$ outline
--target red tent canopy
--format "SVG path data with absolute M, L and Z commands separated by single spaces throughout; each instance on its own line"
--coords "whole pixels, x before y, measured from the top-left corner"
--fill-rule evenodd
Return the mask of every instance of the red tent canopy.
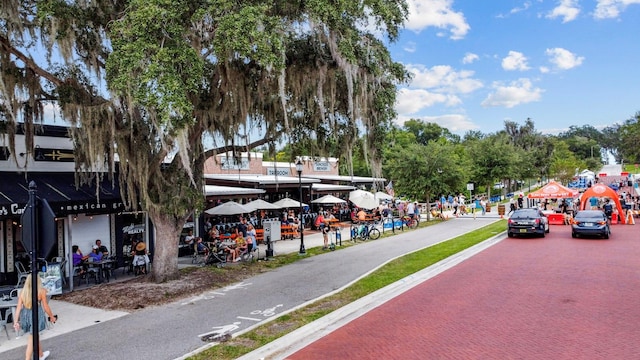
M 579 192 L 577 190 L 571 189 L 560 184 L 554 181 L 551 181 L 545 185 L 541 188 L 535 191 L 528 194 L 528 198 L 538 199 L 551 198 L 570 198 L 578 196 Z
M 598 198 L 607 197 L 611 199 L 614 203 L 617 209 L 620 223 L 625 224 L 626 220 L 624 210 L 623 210 L 617 193 L 607 185 L 601 183 L 597 183 L 588 189 L 583 193 L 582 200 L 580 204 L 580 209 L 583 210 L 586 208 L 586 204 L 589 202 L 589 198 L 594 197 Z

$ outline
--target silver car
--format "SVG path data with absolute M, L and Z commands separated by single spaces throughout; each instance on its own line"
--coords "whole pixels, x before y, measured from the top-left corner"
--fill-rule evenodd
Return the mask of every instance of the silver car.
M 602 210 L 582 210 L 577 212 L 572 222 L 572 237 L 574 238 L 585 235 L 592 236 L 599 236 L 605 239 L 608 239 L 611 232 L 607 216 Z

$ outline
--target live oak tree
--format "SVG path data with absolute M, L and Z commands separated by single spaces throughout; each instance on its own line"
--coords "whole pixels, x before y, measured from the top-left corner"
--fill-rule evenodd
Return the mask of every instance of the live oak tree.
M 156 282 L 177 277 L 177 238 L 192 210 L 203 207 L 203 166 L 205 159 L 222 151 L 246 151 L 261 145 L 309 143 L 306 139 L 316 139 L 314 152 L 321 155 L 328 138 L 346 154 L 363 128 L 373 170 L 380 170 L 377 148 L 394 113 L 396 85 L 409 77 L 402 66 L 391 59 L 381 34 L 389 41 L 395 40 L 408 11 L 405 1 L 383 0 L 299 0 L 88 0 L 75 2 L 59 0 L 0 0 L 0 121 L 14 148 L 17 123 L 24 122 L 29 149 L 33 144 L 34 125 L 42 121 L 47 104 L 54 104 L 70 127 L 79 183 L 116 174 L 127 207 L 145 209 L 156 227 L 153 275 Z

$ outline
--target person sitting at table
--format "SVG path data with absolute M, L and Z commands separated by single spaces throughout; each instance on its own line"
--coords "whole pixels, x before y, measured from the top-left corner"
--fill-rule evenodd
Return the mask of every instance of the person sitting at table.
M 104 257 L 108 256 L 109 251 L 108 250 L 106 246 L 102 245 L 100 238 L 95 241 L 95 245 L 98 246 L 98 250 L 103 256 Z
M 139 241 L 133 248 L 133 252 L 134 258 L 132 264 L 134 271 L 135 275 L 145 274 L 147 273 L 146 268 L 149 261 L 146 245 L 143 241 Z
M 102 259 L 103 255 L 100 251 L 99 253 L 99 248 L 97 245 L 93 245 L 92 250 L 92 251 L 89 255 L 90 261 L 93 262 L 100 262 Z
M 247 242 L 244 237 L 240 236 L 238 236 L 235 240 L 236 244 L 233 262 L 239 261 L 240 260 L 242 255 L 243 255 L 247 252 L 248 246 Z
M 220 243 L 220 246 L 225 254 L 226 254 L 226 261 L 229 262 L 235 262 L 236 256 L 237 254 L 236 249 L 236 243 L 230 238 Z
M 257 247 L 256 234 L 256 230 L 252 224 L 249 224 L 247 228 L 247 235 L 246 239 L 247 245 L 247 252 L 251 252 L 256 245 Z
M 184 243 L 187 245 L 190 245 L 194 244 L 195 237 L 192 230 L 189 230 L 187 235 L 186 235 L 184 239 Z
M 208 233 L 210 240 L 210 242 L 216 242 L 220 240 L 220 233 L 219 229 L 215 226 L 213 226 Z
M 366 221 L 367 214 L 364 209 L 361 208 L 358 212 L 357 215 L 358 220 L 361 222 Z
M 196 241 L 195 249 L 198 254 L 205 255 L 205 256 L 208 255 L 209 250 L 207 246 L 204 243 L 202 238 L 200 237 L 196 237 L 195 240 L 196 238 L 195 243 Z
M 73 256 L 72 254 L 73 265 L 74 267 L 78 267 L 81 271 L 77 274 L 80 275 L 84 275 L 87 271 L 88 269 L 87 260 L 89 257 L 89 255 L 83 255 L 83 254 L 77 245 L 73 245 L 72 248 Z

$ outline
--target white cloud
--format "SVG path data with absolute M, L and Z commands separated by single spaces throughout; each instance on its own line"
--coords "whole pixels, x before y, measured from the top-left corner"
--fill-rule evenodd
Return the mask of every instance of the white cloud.
M 520 71 L 525 71 L 530 69 L 527 63 L 527 59 L 522 53 L 515 51 L 509 51 L 508 56 L 502 59 L 502 67 L 504 70 L 511 71 L 519 70 Z
M 627 6 L 634 4 L 640 4 L 640 0 L 597 0 L 597 4 L 594 13 L 594 18 L 599 19 L 615 18 L 619 16 L 621 12 L 625 10 Z
M 450 38 L 456 40 L 464 38 L 470 28 L 464 16 L 461 12 L 457 12 L 452 9 L 453 0 L 407 0 L 409 12 L 408 20 L 405 24 L 407 29 L 418 32 L 428 27 L 434 27 L 447 30 L 451 33 Z
M 500 18 L 506 18 L 510 15 L 515 14 L 519 12 L 525 11 L 531 6 L 531 2 L 529 1 L 527 1 L 523 3 L 522 7 L 516 7 L 511 9 L 508 14 L 499 14 L 495 17 Z
M 562 22 L 565 23 L 575 20 L 579 13 L 580 13 L 580 9 L 577 4 L 577 0 L 560 0 L 558 6 L 546 15 L 547 18 L 554 19 L 561 17 L 563 19 Z
M 414 114 L 425 108 L 438 104 L 455 105 L 461 102 L 456 96 L 432 92 L 422 89 L 411 89 L 403 88 L 398 90 L 397 98 L 395 108 L 398 114 Z
M 464 94 L 472 92 L 483 87 L 482 81 L 472 78 L 475 72 L 468 70 L 456 71 L 451 67 L 447 65 L 443 65 L 435 66 L 431 68 L 427 68 L 422 65 L 406 65 L 407 70 L 414 75 L 411 84 L 411 88 L 417 88 L 430 89 L 436 92 L 452 94 Z
M 539 69 L 540 72 L 543 73 L 549 73 L 550 71 L 550 69 L 549 68 L 545 66 L 541 66 Z
M 414 53 L 416 50 L 416 43 L 414 42 L 408 42 L 406 46 L 403 47 L 403 50 L 410 53 Z
M 495 82 L 492 87 L 496 90 L 493 93 L 489 94 L 485 100 L 480 104 L 485 107 L 501 107 L 511 108 L 521 104 L 532 102 L 540 100 L 543 90 L 539 88 L 534 88 L 530 80 L 525 78 L 506 84 Z
M 550 57 L 549 61 L 558 69 L 567 70 L 581 65 L 584 60 L 584 57 L 578 56 L 565 49 L 561 48 L 552 48 L 546 50 L 546 55 Z
M 403 126 L 406 121 L 413 119 L 421 120 L 425 122 L 435 123 L 444 128 L 446 128 L 452 132 L 464 132 L 470 130 L 478 130 L 480 127 L 472 122 L 466 115 L 460 114 L 444 114 L 446 115 L 434 116 L 399 116 L 395 122 L 399 125 Z
M 477 54 L 471 53 L 466 53 L 462 61 L 464 65 L 465 64 L 469 64 L 479 59 L 479 57 Z

